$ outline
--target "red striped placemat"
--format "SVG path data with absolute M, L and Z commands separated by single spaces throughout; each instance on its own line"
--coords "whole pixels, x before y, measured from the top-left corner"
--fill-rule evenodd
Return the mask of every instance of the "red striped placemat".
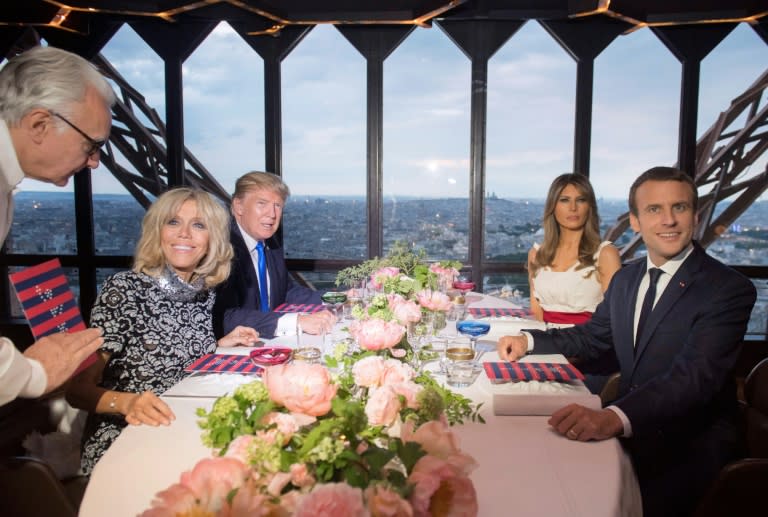
M 278 306 L 274 309 L 274 312 L 289 313 L 316 313 L 326 308 L 322 304 L 301 304 L 285 303 Z
M 249 355 L 221 354 L 212 353 L 205 355 L 194 362 L 184 370 L 190 372 L 225 373 L 232 373 L 253 374 L 260 375 L 263 369 L 262 367 L 257 365 L 250 359 Z
M 570 363 L 545 363 L 523 362 L 484 362 L 483 365 L 488 378 L 492 381 L 561 381 L 584 380 L 584 375 Z
M 468 308 L 468 312 L 474 317 L 497 317 L 510 316 L 528 319 L 532 317 L 533 313 L 528 309 L 520 308 L 521 309 L 507 308 L 473 308 Z

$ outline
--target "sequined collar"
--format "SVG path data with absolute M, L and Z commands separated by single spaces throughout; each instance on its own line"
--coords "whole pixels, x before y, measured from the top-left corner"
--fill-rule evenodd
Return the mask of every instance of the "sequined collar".
M 156 279 L 157 284 L 166 295 L 167 299 L 174 301 L 189 302 L 202 297 L 206 290 L 204 277 L 200 276 L 196 278 L 190 283 L 184 282 L 168 265 Z

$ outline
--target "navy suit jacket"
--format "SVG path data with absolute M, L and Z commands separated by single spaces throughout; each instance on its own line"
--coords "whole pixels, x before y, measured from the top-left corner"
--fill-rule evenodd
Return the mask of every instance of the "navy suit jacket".
M 239 325 L 249 326 L 256 329 L 262 337 L 269 338 L 274 336 L 280 314 L 272 311 L 262 313 L 260 306 L 258 275 L 244 240 L 233 218 L 230 229 L 230 237 L 234 252 L 230 277 L 216 288 L 217 296 L 213 311 L 214 328 L 217 339 L 225 335 Z M 282 249 L 273 237 L 265 242 L 265 256 L 269 278 L 270 294 L 270 310 L 284 303 L 311 304 L 322 304 L 321 293 L 300 285 L 292 278 L 287 269 Z
M 648 324 L 636 348 L 633 344 L 634 314 L 639 283 L 646 272 L 646 258 L 627 265 L 615 274 L 605 295 L 588 323 L 555 331 L 532 331 L 535 353 L 560 353 L 588 360 L 596 358 L 610 349 L 614 350 L 620 366 L 621 378 L 618 399 L 612 403 L 622 410 L 630 421 L 633 435 L 624 441 L 636 467 L 644 498 L 657 496 L 645 489 L 667 482 L 677 489 L 682 478 L 691 484 L 688 496 L 697 498 L 723 466 L 739 452 L 740 434 L 737 423 L 738 409 L 732 372 L 756 297 L 756 289 L 747 278 L 707 255 L 695 242 L 694 248 L 666 287 L 649 317 Z

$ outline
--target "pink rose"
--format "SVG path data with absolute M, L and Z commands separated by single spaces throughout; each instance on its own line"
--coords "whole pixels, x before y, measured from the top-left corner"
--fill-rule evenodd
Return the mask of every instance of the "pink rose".
M 315 478 L 310 474 L 306 464 L 300 463 L 293 464 L 289 467 L 291 478 L 291 483 L 295 486 L 301 488 L 312 487 L 316 482 Z
M 397 395 L 403 396 L 405 398 L 407 407 L 413 409 L 419 409 L 419 405 L 417 401 L 417 395 L 422 390 L 422 386 L 411 381 L 405 382 L 390 385 Z
M 264 416 L 261 423 L 265 425 L 270 425 L 274 424 L 276 428 L 269 430 L 280 434 L 282 445 L 286 445 L 301 426 L 307 424 L 300 424 L 296 417 L 292 414 L 277 412 L 272 412 Z M 312 417 L 308 417 L 311 419 L 306 423 L 310 423 L 316 420 Z M 274 435 L 271 443 L 275 443 Z
M 383 267 L 371 274 L 371 283 L 375 289 L 381 289 L 386 279 L 399 276 L 400 272 L 399 268 L 393 267 Z
M 402 426 L 401 437 L 404 442 L 418 442 L 429 455 L 442 459 L 452 465 L 464 474 L 468 474 L 477 467 L 477 462 L 470 456 L 461 451 L 457 437 L 450 429 L 447 422 L 435 420 L 424 423 L 414 432 L 414 423 L 410 420 Z
M 302 498 L 294 514 L 295 517 L 337 516 L 342 517 L 365 517 L 369 515 L 364 505 L 362 491 L 358 488 L 354 488 L 345 483 L 331 483 L 318 485 L 308 494 Z
M 231 491 L 240 487 L 247 477 L 249 469 L 243 462 L 231 457 L 204 458 L 196 464 L 191 471 L 184 472 L 181 476 L 180 482 L 157 494 L 152 504 L 152 508 L 143 514 L 148 517 L 169 516 L 180 514 L 197 512 L 202 515 L 206 512 L 216 513 L 226 505 L 228 495 Z
M 400 342 L 405 332 L 405 328 L 394 322 L 389 322 L 376 318 L 360 321 L 355 325 L 350 325 L 350 332 L 361 348 L 374 351 L 392 348 Z
M 370 425 L 382 425 L 389 426 L 394 422 L 401 408 L 399 399 L 397 394 L 390 386 L 381 386 L 374 391 L 370 396 L 365 407 L 365 412 Z
M 231 457 L 239 460 L 246 464 L 250 463 L 250 457 L 249 448 L 255 437 L 252 435 L 240 435 L 233 440 L 229 445 L 225 454 L 225 457 Z
M 381 383 L 381 379 L 384 372 L 384 359 L 378 356 L 370 356 L 357 361 L 353 366 L 352 371 L 355 383 L 360 386 L 367 387 L 372 387 L 377 386 Z
M 242 516 L 265 517 L 275 515 L 276 508 L 272 504 L 268 495 L 262 493 L 260 484 L 252 482 L 246 482 L 234 495 L 231 502 L 230 517 Z
M 291 480 L 291 474 L 284 472 L 277 472 L 268 478 L 267 487 L 267 491 L 270 495 L 275 496 L 279 496 L 282 491 L 288 484 Z
M 452 465 L 429 454 L 419 459 L 408 479 L 414 487 L 410 497 L 410 501 L 416 517 L 430 517 L 434 515 L 449 517 L 475 517 L 478 512 L 477 496 L 472 481 Z
M 410 504 L 405 500 L 396 492 L 382 486 L 376 485 L 371 485 L 365 491 L 365 497 L 372 517 L 412 517 L 413 511 Z
M 381 385 L 385 385 L 398 384 L 412 380 L 416 375 L 415 370 L 409 365 L 401 361 L 394 359 L 387 359 L 384 363 L 384 370 L 380 382 Z
M 422 290 L 416 294 L 417 299 L 421 307 L 431 311 L 448 311 L 452 306 L 452 301 L 447 295 L 438 291 L 426 290 Z
M 336 394 L 338 387 L 332 383 L 328 370 L 320 364 L 309 364 L 302 361 L 267 367 L 263 373 L 263 381 L 273 401 L 286 407 L 289 411 L 314 416 L 320 416 L 329 412 L 331 407 L 331 401 Z
M 394 316 L 402 325 L 406 325 L 410 322 L 418 322 L 421 318 L 421 308 L 415 301 L 406 300 L 399 296 L 393 298 L 388 305 Z

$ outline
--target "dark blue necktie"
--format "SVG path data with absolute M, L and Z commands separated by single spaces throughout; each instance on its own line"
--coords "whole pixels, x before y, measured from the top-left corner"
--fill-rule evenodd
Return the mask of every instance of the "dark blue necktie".
M 647 320 L 653 309 L 654 301 L 656 297 L 656 287 L 659 278 L 663 272 L 660 268 L 652 268 L 648 270 L 650 277 L 649 286 L 644 298 L 638 323 L 637 332 L 635 343 L 639 343 L 642 334 Z
M 260 240 L 256 245 L 255 249 L 257 253 L 258 278 L 260 295 L 260 310 L 263 312 L 269 312 L 269 304 L 265 256 L 264 243 Z

